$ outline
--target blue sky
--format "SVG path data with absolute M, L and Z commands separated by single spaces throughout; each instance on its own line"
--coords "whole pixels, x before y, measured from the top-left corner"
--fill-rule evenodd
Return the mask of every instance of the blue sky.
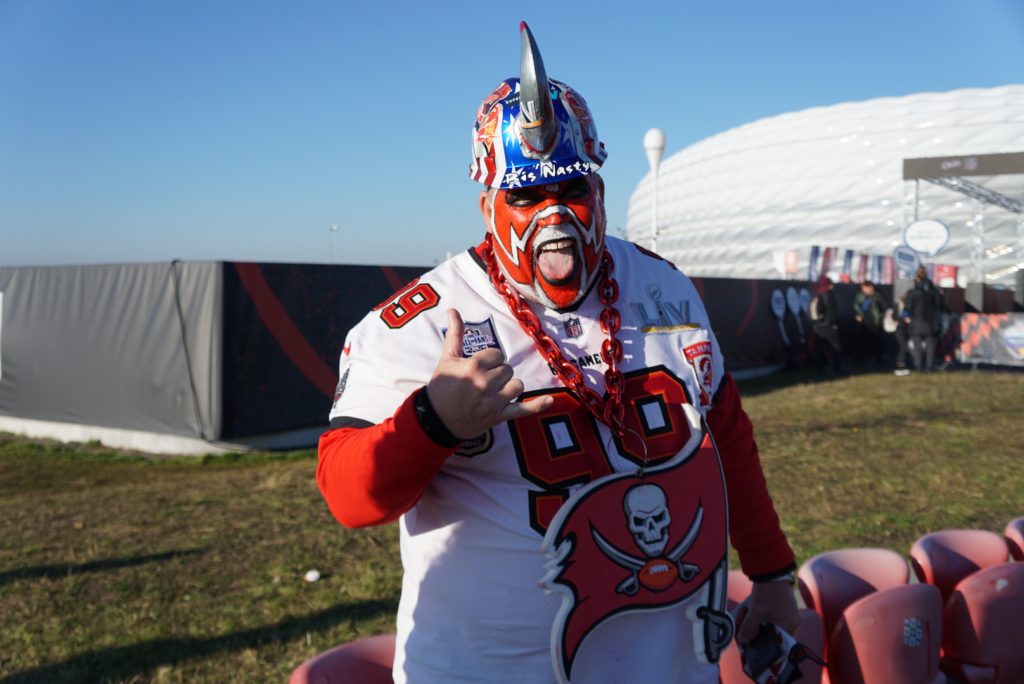
M 667 133 L 667 156 L 705 137 L 763 117 L 836 102 L 1024 82 L 1024 2 L 1017 0 L 760 1 L 595 3 L 231 2 L 180 0 L 0 0 L 0 266 L 167 261 L 172 259 L 429 265 L 478 241 L 484 232 L 475 204 L 480 187 L 468 179 L 470 129 L 478 102 L 503 78 L 517 74 L 520 19 L 530 23 L 550 76 L 567 82 L 586 96 L 610 155 L 604 169 L 610 230 L 625 226 L 629 195 L 649 169 L 641 144 L 645 130 L 657 125 Z

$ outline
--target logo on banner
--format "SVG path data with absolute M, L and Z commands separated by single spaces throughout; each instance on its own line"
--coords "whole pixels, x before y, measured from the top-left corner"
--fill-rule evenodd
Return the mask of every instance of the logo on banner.
M 633 473 L 619 473 L 595 480 L 577 492 L 563 505 L 546 533 L 543 549 L 551 558 L 542 587 L 561 593 L 563 601 L 553 628 L 551 645 L 559 681 L 570 681 L 574 662 L 585 639 L 599 626 L 623 613 L 665 609 L 683 603 L 712 581 L 726 556 L 725 493 L 718 458 L 707 435 L 688 456 L 659 471 L 647 471 L 642 478 Z M 693 612 L 700 651 L 709 662 L 715 662 L 732 637 L 732 626 L 721 605 L 706 605 Z M 707 600 L 714 604 L 724 600 L 724 594 Z
M 714 387 L 712 346 L 710 341 L 704 341 L 683 348 L 683 354 L 693 368 L 700 392 L 700 406 L 705 407 L 710 406 L 710 398 Z

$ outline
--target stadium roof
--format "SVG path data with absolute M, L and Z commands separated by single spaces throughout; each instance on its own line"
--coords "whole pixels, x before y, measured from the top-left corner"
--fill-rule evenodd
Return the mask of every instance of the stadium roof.
M 977 265 L 986 283 L 1012 286 L 1015 272 L 1024 267 L 1024 224 L 1019 209 L 1024 200 L 1024 170 L 1017 165 L 1024 150 L 1024 85 L 1010 85 L 988 89 L 964 89 L 941 93 L 924 93 L 818 107 L 759 120 L 699 141 L 662 161 L 658 175 L 657 250 L 691 275 L 727 277 L 780 277 L 783 252 L 799 250 L 799 277 L 806 277 L 811 245 L 889 257 L 903 241 L 903 228 L 918 219 L 937 219 L 950 229 L 949 243 L 937 255 L 921 257 L 926 262 L 959 266 L 959 284 L 978 281 Z M 653 174 L 646 175 L 630 198 L 626 233 L 630 239 L 646 245 L 653 243 Z M 924 158 L 945 171 L 940 178 L 929 178 L 912 164 L 905 180 L 905 161 Z M 1015 163 L 995 168 L 999 175 L 971 175 L 989 168 L 976 162 L 985 155 Z

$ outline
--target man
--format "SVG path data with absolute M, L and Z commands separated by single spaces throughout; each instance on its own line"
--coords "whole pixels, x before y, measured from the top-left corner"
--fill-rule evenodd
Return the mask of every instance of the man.
M 738 638 L 748 642 L 766 620 L 792 631 L 799 620 L 791 585 L 795 561 L 767 492 L 751 427 L 693 285 L 669 263 L 631 244 L 605 235 L 604 183 L 596 173 L 607 156 L 584 98 L 565 84 L 548 79 L 532 36 L 523 24 L 521 76 L 504 80 L 478 109 L 470 176 L 487 186 L 478 203 L 488 231 L 484 243 L 441 264 L 381 304 L 348 334 L 341 357 L 339 392 L 331 412 L 331 429 L 321 437 L 317 481 L 334 515 L 346 526 L 375 525 L 399 519 L 404 577 L 398 616 L 394 675 L 396 682 L 717 682 L 717 658 L 732 636 L 732 620 L 724 609 L 728 531 L 746 573 L 757 581 Z M 692 323 L 662 328 L 638 319 L 632 305 L 654 287 L 674 301 L 688 301 Z
M 852 305 L 855 319 L 857 323 L 857 351 L 858 363 L 863 366 L 868 357 L 872 358 L 880 368 L 883 362 L 883 320 L 888 306 L 882 294 L 877 291 L 873 282 L 866 280 L 860 284 L 859 291 L 855 294 Z
M 928 277 L 927 270 L 924 266 L 919 266 L 915 273 L 914 286 L 906 295 L 906 303 L 907 315 L 905 320 L 909 327 L 909 334 L 912 341 L 911 354 L 915 369 L 919 371 L 931 372 L 934 368 L 936 338 L 940 330 L 943 303 L 941 293 Z
M 813 360 L 819 372 L 824 372 L 828 366 L 836 376 L 842 373 L 842 351 L 838 328 L 838 305 L 833 284 L 826 275 L 821 275 L 816 284 L 816 295 L 811 299 L 809 314 L 815 336 L 814 341 Z

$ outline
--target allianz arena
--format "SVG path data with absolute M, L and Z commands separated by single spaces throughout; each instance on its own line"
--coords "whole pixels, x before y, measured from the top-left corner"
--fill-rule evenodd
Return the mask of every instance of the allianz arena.
M 904 241 L 904 227 L 919 219 L 935 219 L 949 228 L 949 241 L 938 253 L 922 255 L 923 263 L 957 266 L 957 285 L 976 282 L 1013 287 L 1017 272 L 1024 268 L 1024 153 L 1024 140 L 1024 85 L 1010 85 L 988 89 L 964 89 L 941 93 L 924 93 L 819 107 L 762 119 L 707 138 L 664 159 L 656 176 L 649 172 L 630 197 L 626 236 L 643 245 L 652 246 L 690 275 L 712 277 L 773 278 L 787 276 L 783 256 L 790 254 L 789 278 L 807 278 L 812 246 L 837 248 L 839 257 L 830 272 L 836 278 L 847 249 L 857 255 L 890 256 Z M 949 178 L 904 180 L 904 160 L 927 158 Z M 1013 160 L 1012 169 L 1001 168 L 998 175 L 980 176 L 976 160 L 989 155 Z M 658 231 L 653 229 L 655 196 Z

